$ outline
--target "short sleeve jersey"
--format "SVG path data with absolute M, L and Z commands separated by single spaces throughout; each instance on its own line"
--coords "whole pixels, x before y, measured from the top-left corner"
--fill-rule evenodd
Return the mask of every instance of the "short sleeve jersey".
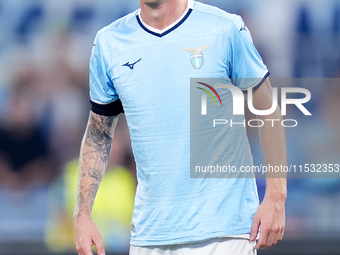
M 131 138 L 132 147 L 136 163 L 138 183 L 131 229 L 131 244 L 139 246 L 172 244 L 198 241 L 221 236 L 232 236 L 250 233 L 252 218 L 259 204 L 256 186 L 254 179 L 191 179 L 189 170 L 190 158 L 190 78 L 231 78 L 236 86 L 244 90 L 250 87 L 259 87 L 269 73 L 253 44 L 250 33 L 240 16 L 231 14 L 211 6 L 189 0 L 187 11 L 173 24 L 160 32 L 144 23 L 138 10 L 114 22 L 97 33 L 90 62 L 90 94 L 92 109 L 95 113 L 110 116 L 125 112 Z M 230 146 L 230 154 L 240 155 L 230 163 L 238 165 L 253 163 L 245 131 L 236 134 L 240 139 L 230 139 L 232 143 L 238 142 L 238 146 Z M 242 78 L 256 78 L 246 82 Z

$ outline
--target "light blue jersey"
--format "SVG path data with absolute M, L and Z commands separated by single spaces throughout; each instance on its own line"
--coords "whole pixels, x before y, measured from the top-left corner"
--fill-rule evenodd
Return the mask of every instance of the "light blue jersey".
M 131 244 L 137 246 L 161 245 L 193 242 L 221 236 L 232 236 L 250 233 L 252 219 L 259 204 L 255 179 L 190 179 L 190 78 L 233 78 L 241 89 L 261 85 L 237 82 L 237 78 L 258 78 L 262 80 L 268 76 L 268 71 L 252 42 L 251 35 L 240 17 L 202 3 L 189 1 L 187 10 L 180 19 L 171 26 L 161 31 L 151 28 L 142 21 L 138 10 L 120 19 L 98 32 L 94 44 L 90 65 L 90 94 L 93 112 L 105 115 L 115 115 L 119 113 L 120 101 L 124 109 L 130 133 L 133 151 L 137 167 L 138 184 L 136 194 L 131 233 Z M 241 132 L 241 139 L 229 139 L 234 143 L 238 141 L 242 143 L 229 147 L 246 154 L 246 161 L 252 161 L 245 132 Z M 239 166 L 246 162 L 238 162 Z

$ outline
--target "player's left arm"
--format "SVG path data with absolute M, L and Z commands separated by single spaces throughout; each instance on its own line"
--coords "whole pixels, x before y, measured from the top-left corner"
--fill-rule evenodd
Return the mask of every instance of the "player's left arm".
M 269 247 L 275 244 L 283 238 L 285 226 L 285 203 L 287 195 L 286 176 L 284 173 L 267 173 L 265 198 L 260 205 L 253 219 L 253 223 L 251 231 L 251 241 L 255 241 L 260 226 L 261 230 L 259 240 L 255 248 L 258 249 Z M 280 107 L 278 106 L 275 112 L 270 115 L 262 116 L 258 116 L 258 118 L 264 120 L 265 125 L 259 129 L 260 142 L 266 165 L 277 166 L 286 166 L 287 162 L 285 132 L 284 127 L 276 122 L 274 126 L 271 121 L 265 121 L 265 119 L 274 119 L 282 121 L 282 117 L 280 111 Z M 266 110 L 271 108 L 272 104 L 272 87 L 268 78 L 254 93 L 253 96 L 253 103 L 255 108 L 259 110 Z

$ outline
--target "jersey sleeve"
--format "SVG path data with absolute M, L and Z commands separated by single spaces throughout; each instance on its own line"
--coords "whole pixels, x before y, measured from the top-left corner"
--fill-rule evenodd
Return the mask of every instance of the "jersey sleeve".
M 104 52 L 100 43 L 99 37 L 97 35 L 94 41 L 92 52 L 90 60 L 89 74 L 90 88 L 90 94 L 91 110 L 99 115 L 112 116 L 118 115 L 119 113 L 123 112 L 123 108 L 120 100 L 116 90 L 110 76 L 107 71 L 108 67 L 104 57 Z
M 237 16 L 233 21 L 230 33 L 229 40 L 229 46 L 228 63 L 229 73 L 230 77 L 234 84 L 242 90 L 246 90 L 251 87 L 255 89 L 261 86 L 261 85 L 269 75 L 269 72 L 267 68 L 264 64 L 262 59 L 255 47 L 252 40 L 250 32 L 244 23 L 241 17 Z

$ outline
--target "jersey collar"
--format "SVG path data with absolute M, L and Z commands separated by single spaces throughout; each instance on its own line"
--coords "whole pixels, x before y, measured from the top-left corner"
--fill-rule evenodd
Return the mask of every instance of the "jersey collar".
M 140 14 L 141 11 L 140 8 L 136 16 L 138 22 L 141 27 L 147 32 L 153 35 L 160 37 L 162 37 L 168 34 L 180 26 L 190 15 L 193 9 L 194 3 L 194 1 L 192 0 L 188 0 L 188 5 L 186 9 L 180 18 L 170 25 L 162 30 L 157 29 L 150 26 L 143 21 Z

